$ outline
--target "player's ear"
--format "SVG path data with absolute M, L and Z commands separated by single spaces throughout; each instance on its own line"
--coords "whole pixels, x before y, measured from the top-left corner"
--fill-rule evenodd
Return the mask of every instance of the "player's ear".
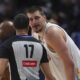
M 44 14 L 43 16 L 46 21 L 47 19 L 47 18 Z

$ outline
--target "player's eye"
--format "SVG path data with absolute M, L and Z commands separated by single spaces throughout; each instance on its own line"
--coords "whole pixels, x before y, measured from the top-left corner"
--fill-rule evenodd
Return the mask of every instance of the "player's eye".
M 37 20 L 41 17 L 37 16 L 36 15 L 35 20 Z

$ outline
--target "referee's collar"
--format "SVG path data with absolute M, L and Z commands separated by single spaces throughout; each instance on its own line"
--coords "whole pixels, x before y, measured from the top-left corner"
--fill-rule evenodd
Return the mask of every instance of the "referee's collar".
M 21 36 L 21 34 L 17 34 L 16 36 L 25 37 L 33 37 L 31 36 L 30 36 L 26 34 L 27 35 L 22 34 Z

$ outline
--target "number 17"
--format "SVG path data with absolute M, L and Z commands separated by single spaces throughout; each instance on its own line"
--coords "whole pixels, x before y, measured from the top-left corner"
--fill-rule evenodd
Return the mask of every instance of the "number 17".
M 24 45 L 24 46 L 26 50 L 26 58 L 29 58 L 28 51 L 28 47 L 31 47 L 30 56 L 31 59 L 33 57 L 34 45 Z

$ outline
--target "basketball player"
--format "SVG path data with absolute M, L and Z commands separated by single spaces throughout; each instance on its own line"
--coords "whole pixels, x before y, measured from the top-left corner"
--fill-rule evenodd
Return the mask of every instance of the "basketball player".
M 39 38 L 42 42 L 46 48 L 51 59 L 50 62 L 50 68 L 52 72 L 52 73 L 56 78 L 56 80 L 78 80 L 76 79 L 80 77 L 78 75 L 78 77 L 76 76 L 80 73 L 80 52 L 79 50 L 73 41 L 66 32 L 66 31 L 59 26 L 58 25 L 47 22 L 46 17 L 43 10 L 39 7 L 34 6 L 30 8 L 26 11 L 26 15 L 28 16 L 29 20 L 29 25 L 32 29 L 33 34 L 34 33 L 33 35 L 36 35 L 38 39 L 39 36 Z M 78 74 L 77 73 L 78 70 Z
M 2 57 L 2 61 L 0 58 L 0 64 L 1 65 L 3 66 L 0 66 L 0 77 L 1 76 L 8 61 L 10 62 L 11 74 L 11 80 L 39 80 L 39 71 L 40 67 L 41 67 L 46 77 L 50 80 L 55 80 L 55 79 L 52 75 L 50 71 L 48 61 L 47 54 L 45 49 L 39 41 L 31 36 L 28 36 L 28 19 L 25 15 L 21 14 L 18 14 L 14 19 L 14 24 L 16 31 L 16 36 L 14 36 L 10 38 L 6 41 L 0 46 L 0 57 L 1 59 Z
M 12 36 L 15 35 L 15 29 L 13 23 L 11 21 L 5 20 L 7 21 L 3 21 L 0 25 L 0 45 L 7 39 Z M 2 80 L 10 80 L 10 75 L 9 66 L 9 64 L 6 68 L 2 78 Z

